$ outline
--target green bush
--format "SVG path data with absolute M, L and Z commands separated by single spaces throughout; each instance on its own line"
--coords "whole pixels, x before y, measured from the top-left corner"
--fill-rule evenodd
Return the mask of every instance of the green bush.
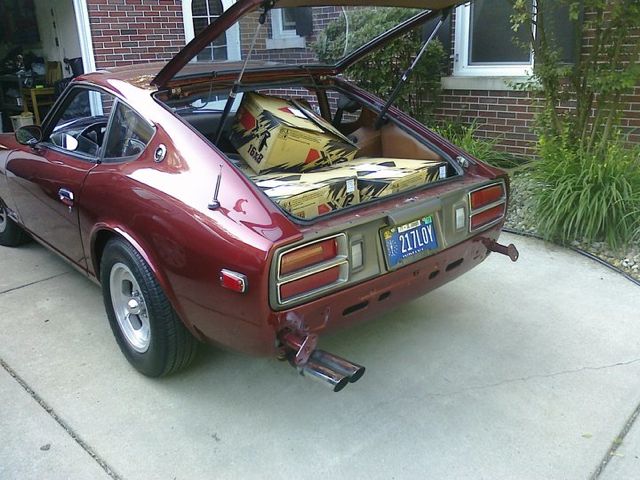
M 349 34 L 348 43 L 345 50 L 345 39 L 346 23 L 343 15 L 331 22 L 319 36 L 313 47 L 322 62 L 333 63 L 348 53 L 353 51 L 375 37 L 414 15 L 422 10 L 402 8 L 366 8 L 368 9 L 346 10 L 349 18 Z M 419 51 L 422 44 L 421 29 L 417 28 L 411 31 L 381 49 L 375 51 L 348 69 L 345 75 L 361 86 L 382 98 L 388 97 Z M 444 50 L 440 41 L 434 40 L 427 49 L 396 102 L 396 106 L 425 123 L 437 107 L 441 88 L 440 78 L 445 55 Z
M 557 239 L 564 243 L 577 239 L 588 241 L 603 240 L 614 248 L 625 245 L 640 234 L 640 147 L 626 148 L 622 139 L 609 143 L 604 156 L 576 147 L 566 134 L 559 137 L 541 137 L 539 144 L 541 159 L 534 165 L 534 176 L 542 187 L 535 194 L 535 211 L 540 233 L 548 239 Z
M 476 158 L 491 165 L 501 168 L 514 168 L 529 160 L 496 149 L 499 141 L 499 137 L 493 138 L 479 138 L 475 135 L 479 127 L 475 122 L 470 125 L 466 125 L 458 122 L 451 122 L 438 126 L 430 127 L 437 133 Z

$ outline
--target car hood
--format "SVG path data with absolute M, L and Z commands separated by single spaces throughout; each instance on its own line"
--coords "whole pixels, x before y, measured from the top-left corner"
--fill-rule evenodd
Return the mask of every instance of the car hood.
M 205 28 L 177 54 L 164 67 L 152 81 L 152 85 L 162 88 L 169 86 L 172 80 L 194 59 L 206 48 L 244 17 L 268 5 L 268 9 L 303 7 L 398 7 L 424 10 L 422 17 L 404 22 L 393 29 L 396 34 L 383 35 L 360 47 L 349 55 L 339 61 L 321 66 L 334 73 L 338 72 L 357 61 L 376 47 L 386 44 L 408 29 L 423 23 L 440 11 L 464 2 L 460 0 L 302 0 L 279 0 L 268 2 L 264 0 L 239 0 Z M 210 64 L 208 69 L 203 66 L 191 69 L 195 75 L 215 74 L 222 70 L 226 73 L 240 71 L 242 61 L 226 62 L 223 68 L 214 64 Z M 266 68 L 270 66 L 268 62 L 262 65 L 258 62 L 254 62 L 254 68 Z M 278 68 L 282 69 L 283 65 Z

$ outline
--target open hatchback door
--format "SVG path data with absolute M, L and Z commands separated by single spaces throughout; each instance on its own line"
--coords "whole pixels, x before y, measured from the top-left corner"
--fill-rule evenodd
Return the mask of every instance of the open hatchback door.
M 287 71 L 303 69 L 316 74 L 337 74 L 377 48 L 384 45 L 407 31 L 437 17 L 438 13 L 463 2 L 447 0 L 285 0 L 275 1 L 253 0 L 239 0 L 209 25 L 196 23 L 196 36 L 153 79 L 152 84 L 160 88 L 175 86 L 198 77 L 222 77 L 239 73 L 250 50 L 251 54 L 246 70 L 249 74 L 256 70 Z M 350 25 L 349 18 L 354 17 L 352 21 L 357 22 L 358 12 L 374 8 L 388 14 L 386 21 L 368 29 L 365 34 L 354 32 L 358 25 Z M 337 36 L 343 38 L 339 45 L 323 44 L 319 33 L 325 30 L 331 22 L 341 17 L 340 23 L 331 26 Z M 250 42 L 257 27 L 262 29 L 252 46 Z

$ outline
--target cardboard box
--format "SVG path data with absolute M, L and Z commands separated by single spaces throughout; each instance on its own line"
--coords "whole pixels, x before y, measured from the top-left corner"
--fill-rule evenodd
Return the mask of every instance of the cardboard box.
M 253 180 L 270 198 L 278 203 L 281 207 L 298 217 L 307 219 L 316 217 L 344 207 L 357 204 L 359 200 L 359 192 L 357 186 L 357 174 L 352 168 L 335 168 L 330 171 L 302 173 L 274 173 L 254 176 Z
M 327 165 L 352 160 L 357 152 L 357 148 L 354 144 L 331 125 L 300 102 L 289 101 L 276 97 L 262 95 L 255 93 L 245 93 L 233 124 L 230 140 L 241 156 L 257 174 L 275 171 L 285 171 L 300 172 Z
M 410 189 L 446 177 L 447 162 L 443 161 L 385 158 L 363 157 L 349 162 L 348 166 L 356 170 L 358 178 L 358 188 L 361 202 L 374 198 L 386 196 Z M 322 170 L 330 170 L 331 167 Z

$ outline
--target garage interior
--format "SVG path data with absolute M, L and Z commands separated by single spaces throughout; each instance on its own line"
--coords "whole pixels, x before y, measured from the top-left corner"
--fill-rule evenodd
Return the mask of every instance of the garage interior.
M 0 0 L 0 112 L 1 116 L 0 131 L 5 132 L 13 131 L 14 127 L 30 124 L 40 124 L 56 98 L 70 79 L 83 71 L 80 38 L 78 32 L 77 17 L 72 0 Z

